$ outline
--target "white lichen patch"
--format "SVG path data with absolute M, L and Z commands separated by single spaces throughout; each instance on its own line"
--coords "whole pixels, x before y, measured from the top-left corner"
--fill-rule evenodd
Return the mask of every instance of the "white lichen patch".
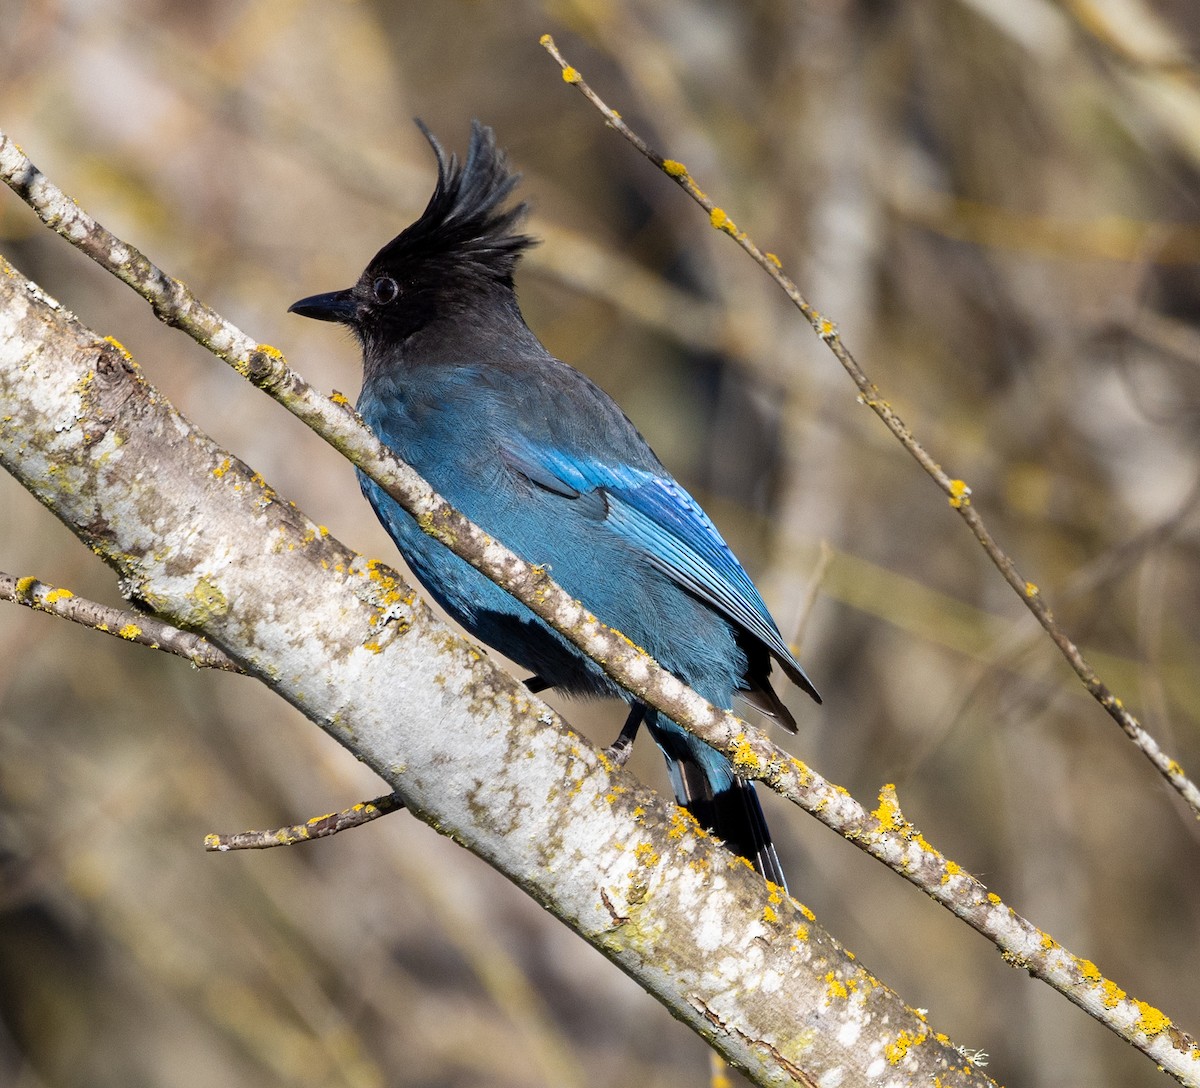
M 719 904 L 719 896 L 712 895 L 705 900 L 699 912 L 693 919 L 693 928 L 697 946 L 704 952 L 714 952 L 723 947 L 727 934 L 725 913 Z
M 860 1037 L 862 1030 L 862 1025 L 860 1021 L 856 1019 L 852 1019 L 846 1021 L 839 1029 L 837 1035 L 837 1042 L 843 1047 L 848 1049 L 854 1045 Z
M 846 1073 L 844 1067 L 837 1066 L 825 1071 L 819 1078 L 817 1082 L 819 1088 L 840 1088 L 845 1079 Z

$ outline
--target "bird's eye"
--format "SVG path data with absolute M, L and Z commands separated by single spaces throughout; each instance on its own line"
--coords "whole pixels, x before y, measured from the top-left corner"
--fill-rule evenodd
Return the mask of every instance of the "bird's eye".
M 392 277 L 380 276 L 373 281 L 372 290 L 375 301 L 382 305 L 390 304 L 397 298 L 400 292 L 398 284 Z

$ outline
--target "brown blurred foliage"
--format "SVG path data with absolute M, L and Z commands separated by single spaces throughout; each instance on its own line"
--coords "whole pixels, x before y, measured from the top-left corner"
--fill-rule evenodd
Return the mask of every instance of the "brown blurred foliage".
M 298 296 L 349 284 L 376 248 L 419 212 L 432 186 L 432 158 L 409 119 L 417 114 L 460 151 L 472 116 L 491 123 L 521 170 L 540 246 L 518 280 L 528 319 L 549 346 L 613 392 L 676 473 L 701 497 L 757 579 L 786 632 L 803 630 L 802 657 L 827 700 L 819 711 L 797 696 L 796 753 L 867 802 L 889 780 L 927 837 L 1060 941 L 1193 1032 L 1200 1028 L 1200 867 L 1195 823 L 1075 680 L 928 480 L 857 401 L 851 384 L 768 280 L 677 191 L 603 126 L 536 44 L 547 30 L 597 89 L 781 260 L 937 458 L 972 485 L 977 507 L 1111 685 L 1194 775 L 1200 772 L 1197 456 L 1200 443 L 1200 77 L 1200 13 L 1184 0 L 933 0 L 927 3 L 554 0 L 539 3 L 0 0 L 0 122 L 72 196 L 322 387 L 357 392 L 357 351 L 347 338 L 284 313 Z M 324 842 L 265 854 L 204 855 L 202 833 L 292 822 L 375 794 L 378 783 L 290 709 L 245 678 L 212 674 L 12 606 L 0 606 L 0 1084 L 63 1086 L 697 1085 L 708 1076 L 704 1046 L 635 987 L 481 863 L 402 814 Z M 997 1079 L 1029 1086 L 1158 1084 L 1153 1067 L 1048 989 L 1006 966 L 983 939 L 799 812 L 766 799 L 792 890 L 879 975 L 955 1040 L 990 1052 Z M 181 409 L 351 546 L 391 561 L 396 555 L 338 456 L 50 233 L 14 197 L 0 192 L 0 242 L 7 257 L 100 332 L 118 337 Z M 112 576 L 7 477 L 0 480 L 0 567 L 120 604 Z M 567 706 L 569 717 L 607 742 L 622 718 L 617 706 Z M 661 760 L 643 739 L 633 766 L 661 786 Z

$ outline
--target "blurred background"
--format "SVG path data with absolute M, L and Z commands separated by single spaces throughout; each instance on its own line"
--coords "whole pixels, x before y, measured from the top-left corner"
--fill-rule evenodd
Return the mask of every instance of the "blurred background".
M 928 838 L 1058 940 L 1194 1034 L 1200 1029 L 1200 848 L 1197 825 L 1076 680 L 930 481 L 856 397 L 854 387 L 783 296 L 680 192 L 607 128 L 537 44 L 548 30 L 589 81 L 663 153 L 685 162 L 712 197 L 795 277 L 945 469 L 971 484 L 978 509 L 1112 687 L 1194 776 L 1200 773 L 1200 327 L 1200 11 L 1186 0 L 786 0 L 594 0 L 523 2 L 0 0 L 0 125 L 82 205 L 323 388 L 358 394 L 358 352 L 346 334 L 284 313 L 299 296 L 349 285 L 372 254 L 425 206 L 435 171 L 413 115 L 461 152 L 472 116 L 492 124 L 520 170 L 538 247 L 518 275 L 525 315 L 549 347 L 609 390 L 727 534 L 826 698 L 821 709 L 790 693 L 801 727 L 790 748 L 869 806 L 886 781 Z M 18 1086 L 697 1086 L 709 1077 L 705 1046 L 622 975 L 479 861 L 404 814 L 301 848 L 218 856 L 201 851 L 203 833 L 288 824 L 377 794 L 381 784 L 291 709 L 246 678 L 211 673 L 11 605 L 0 605 L 0 1084 Z M 1153 1066 L 909 886 L 794 808 L 764 799 L 793 892 L 875 973 L 957 1042 L 989 1052 L 997 1080 L 1039 1088 L 1163 1084 Z M 180 409 L 356 550 L 397 561 L 344 461 L 41 225 L 14 195 L 0 195 L 1 252 L 98 331 L 120 339 Z M 119 605 L 113 575 L 8 477 L 0 479 L 0 567 Z M 618 705 L 565 705 L 567 716 L 604 743 L 624 717 Z M 632 767 L 664 789 L 663 761 L 643 737 Z

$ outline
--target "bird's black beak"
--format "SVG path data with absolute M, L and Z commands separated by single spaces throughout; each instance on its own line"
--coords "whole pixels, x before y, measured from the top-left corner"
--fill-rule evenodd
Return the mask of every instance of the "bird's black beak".
M 352 324 L 356 317 L 357 309 L 352 290 L 348 289 L 306 297 L 289 306 L 288 312 L 293 312 L 306 317 L 324 321 Z

